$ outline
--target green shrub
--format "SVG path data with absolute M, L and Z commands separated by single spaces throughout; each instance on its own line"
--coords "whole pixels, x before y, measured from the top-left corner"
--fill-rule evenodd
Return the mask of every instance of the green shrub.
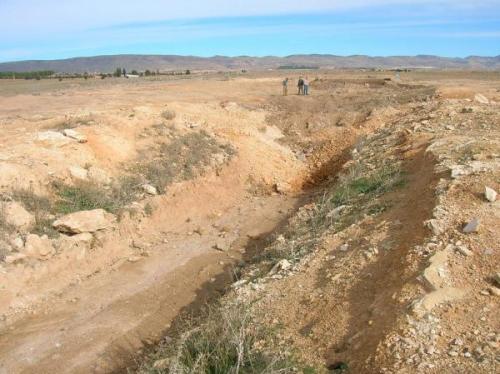
M 254 320 L 250 307 L 240 303 L 227 303 L 210 307 L 197 327 L 189 326 L 186 332 L 177 339 L 175 343 L 163 347 L 151 357 L 152 362 L 139 369 L 139 373 L 208 373 L 212 374 L 233 373 L 249 374 L 264 373 L 280 373 L 291 372 L 297 366 L 290 354 L 281 352 L 277 347 L 274 332 Z M 167 359 L 169 363 L 168 368 L 160 370 L 154 369 L 153 362 L 160 359 Z

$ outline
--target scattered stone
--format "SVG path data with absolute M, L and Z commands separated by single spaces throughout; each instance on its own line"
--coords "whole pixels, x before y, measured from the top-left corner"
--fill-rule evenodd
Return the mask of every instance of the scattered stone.
M 115 220 L 115 216 L 101 209 L 95 209 L 97 210 L 82 211 L 66 215 L 57 220 L 53 223 L 53 227 L 57 230 L 61 232 L 73 234 L 78 234 L 87 232 L 90 233 L 110 228 Z
M 9 255 L 5 257 L 5 262 L 8 264 L 13 264 L 21 262 L 27 257 L 26 254 L 22 253 L 14 253 L 16 254 Z
M 500 272 L 497 272 L 492 278 L 493 282 L 498 286 L 500 287 Z
M 226 241 L 218 240 L 213 247 L 214 248 L 217 250 L 224 252 L 225 252 L 229 251 L 230 247 Z
M 443 276 L 445 267 L 447 262 L 448 254 L 447 250 L 443 250 L 435 253 L 429 260 L 429 266 L 424 270 L 423 275 L 424 279 L 433 290 L 439 289 L 444 283 L 444 278 Z
M 283 259 L 274 265 L 270 272 L 270 274 L 274 274 L 280 271 L 285 271 L 289 270 L 292 266 L 292 265 L 288 260 L 284 259 Z
M 274 184 L 274 189 L 277 193 L 284 194 L 290 193 L 292 190 L 292 189 L 291 185 L 285 182 L 278 182 Z
M 488 201 L 493 202 L 495 202 L 497 197 L 497 192 L 491 188 L 486 186 L 485 187 L 485 197 Z
M 500 289 L 496 287 L 491 287 L 489 288 L 488 289 L 489 293 L 493 296 L 500 296 Z
M 327 216 L 329 218 L 338 218 L 347 207 L 346 205 L 342 205 L 337 207 L 328 213 Z
M 348 250 L 349 248 L 348 244 L 346 243 L 342 245 L 339 248 L 340 251 L 344 251 L 344 252 Z
M 44 131 L 46 132 L 41 132 L 37 134 L 37 139 L 40 141 L 58 142 L 67 143 L 69 142 L 68 138 L 63 135 L 62 133 L 55 131 Z
M 451 177 L 454 179 L 456 179 L 462 176 L 470 175 L 471 171 L 463 165 L 454 165 L 452 166 L 451 167 Z
M 129 256 L 127 260 L 132 263 L 134 263 L 140 261 L 142 258 L 142 256 L 135 255 L 133 256 Z
M 479 93 L 478 93 L 474 96 L 474 100 L 482 104 L 489 104 L 489 100 L 483 95 Z
M 455 247 L 456 251 L 463 255 L 467 257 L 473 255 L 473 252 L 470 250 L 464 245 L 460 245 Z
M 462 340 L 463 339 L 457 338 L 456 338 L 452 340 L 451 344 L 455 346 L 462 346 L 464 344 Z
M 69 170 L 70 176 L 74 179 L 84 181 L 88 180 L 88 171 L 85 169 L 81 167 L 77 166 L 72 166 L 67 170 Z
M 23 253 L 28 257 L 37 259 L 41 260 L 45 260 L 51 257 L 55 252 L 52 242 L 49 238 L 45 235 L 41 237 L 35 234 L 29 234 L 26 238 L 26 242 L 22 253 Z
M 413 310 L 414 314 L 419 317 L 422 317 L 426 314 L 432 311 L 433 308 L 443 303 L 452 301 L 457 300 L 463 298 L 467 290 L 450 287 L 445 287 L 429 293 L 415 303 L 414 302 Z
M 23 232 L 28 231 L 31 226 L 35 223 L 35 217 L 30 213 L 19 203 L 14 201 L 12 202 L 0 202 L 0 208 L 3 212 L 4 218 L 6 223 L 10 225 Z
M 156 360 L 153 364 L 153 369 L 158 370 L 164 370 L 168 368 L 169 366 L 169 359 L 159 359 L 161 360 Z
M 439 236 L 443 231 L 443 230 L 437 219 L 431 219 L 425 222 L 427 226 L 432 232 L 435 236 Z
M 156 187 L 153 186 L 149 184 L 144 184 L 142 187 L 145 192 L 151 195 L 158 195 L 158 191 L 157 191 Z
M 22 249 L 24 246 L 24 242 L 22 238 L 20 237 L 16 237 L 10 242 L 13 247 L 14 248 L 18 250 Z
M 470 233 L 477 232 L 479 228 L 480 223 L 479 219 L 475 218 L 468 223 L 464 226 L 463 231 L 465 233 Z
M 87 137 L 79 132 L 75 130 L 71 129 L 66 129 L 62 132 L 65 136 L 78 141 L 80 143 L 86 143 L 87 141 Z

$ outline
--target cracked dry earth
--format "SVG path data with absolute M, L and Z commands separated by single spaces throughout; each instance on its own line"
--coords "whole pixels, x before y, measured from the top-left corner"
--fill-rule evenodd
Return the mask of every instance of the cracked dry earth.
M 102 373 L 121 370 L 146 346 L 160 340 L 182 310 L 196 308 L 226 292 L 236 267 L 252 272 L 251 256 L 275 246 L 289 246 L 294 239 L 279 234 L 295 223 L 304 226 L 321 206 L 321 197 L 354 169 L 370 174 L 390 164 L 399 166 L 404 182 L 368 201 L 360 200 L 326 215 L 331 221 L 304 257 L 289 258 L 291 266 L 237 284 L 233 295 L 245 301 L 257 300 L 257 308 L 267 311 L 261 322 L 278 328 L 281 344 L 321 372 L 333 371 L 343 362 L 351 373 L 491 373 L 496 372 L 499 358 L 499 266 L 498 201 L 485 198 L 485 187 L 499 191 L 499 79 L 461 79 L 408 76 L 405 85 L 356 73 L 320 73 L 310 97 L 280 97 L 276 91 L 282 77 L 266 75 L 231 80 L 203 79 L 92 84 L 0 98 L 0 184 L 3 204 L 17 202 L 14 191 L 21 187 L 55 200 L 54 182 L 78 186 L 78 178 L 99 175 L 105 192 L 124 173 L 141 169 L 144 159 L 158 160 L 161 146 L 202 131 L 222 146 L 186 178 L 172 178 L 167 186 L 154 185 L 157 195 L 145 188 L 104 228 L 91 232 L 91 241 L 71 242 L 66 232 L 47 238 L 39 235 L 50 251 L 34 250 L 29 225 L 3 234 L 4 252 L 0 266 L 0 373 Z M 68 123 L 85 141 L 63 134 L 61 123 Z M 465 233 L 464 227 L 476 218 L 477 226 Z M 48 220 L 62 219 L 62 212 L 50 213 Z M 263 249 L 262 237 L 272 244 Z

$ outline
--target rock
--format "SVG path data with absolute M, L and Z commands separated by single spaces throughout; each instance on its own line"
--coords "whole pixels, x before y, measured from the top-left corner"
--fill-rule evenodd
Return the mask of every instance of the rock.
M 347 207 L 346 205 L 342 205 L 337 207 L 328 213 L 327 216 L 329 218 L 336 218 L 340 217 L 342 213 Z
M 274 274 L 280 271 L 284 271 L 289 270 L 292 266 L 292 264 L 287 260 L 285 259 L 283 259 L 274 265 L 270 272 L 270 274 Z
M 443 230 L 437 219 L 431 219 L 425 222 L 425 223 L 435 236 L 439 236 L 442 232 Z
M 348 250 L 349 248 L 348 244 L 346 243 L 342 245 L 339 248 L 340 251 L 344 251 L 344 252 Z
M 428 313 L 432 311 L 433 308 L 445 302 L 449 302 L 463 298 L 467 292 L 465 290 L 451 287 L 445 287 L 429 293 L 415 303 L 413 307 L 413 311 L 416 316 L 421 317 Z
M 495 202 L 497 197 L 497 192 L 491 188 L 486 186 L 485 187 L 485 197 L 488 201 L 493 202 Z
M 433 290 L 439 289 L 444 283 L 444 276 L 443 276 L 447 261 L 448 257 L 448 251 L 444 250 L 435 253 L 429 260 L 429 264 L 423 273 L 423 278 Z
M 94 166 L 91 166 L 88 170 L 88 178 L 94 182 L 98 183 L 99 184 L 106 185 L 111 183 L 111 179 L 107 173 L 107 172 L 102 169 L 99 168 Z
M 24 242 L 22 238 L 21 237 L 17 237 L 10 241 L 13 248 L 14 248 L 18 250 L 22 249 L 24 246 Z
M 460 245 L 455 247 L 455 250 L 461 254 L 467 257 L 473 255 L 473 252 L 470 250 L 464 245 Z
M 16 254 L 9 255 L 5 257 L 5 262 L 8 264 L 14 264 L 20 262 L 26 258 L 27 256 L 23 253 L 14 253 Z
M 488 287 L 488 292 L 493 296 L 500 296 L 500 289 L 496 287 L 490 287 L 489 289 Z
M 500 272 L 497 272 L 492 278 L 493 282 L 498 286 L 500 287 Z
M 127 260 L 130 262 L 134 263 L 139 261 L 142 260 L 143 257 L 142 256 L 134 255 L 135 256 L 130 256 Z
M 60 218 L 53 223 L 53 227 L 60 232 L 73 234 L 90 233 L 110 228 L 115 220 L 115 216 L 101 209 L 95 209 L 97 210 L 82 211 L 66 215 Z
M 88 232 L 70 236 L 64 235 L 60 236 L 56 243 L 56 247 L 61 251 L 65 250 L 88 249 L 90 248 L 94 239 L 93 235 Z
M 85 169 L 81 167 L 77 166 L 72 166 L 68 169 L 70 174 L 70 175 L 73 179 L 78 180 L 84 181 L 88 180 L 88 171 Z
M 480 223 L 479 219 L 475 218 L 472 220 L 464 226 L 463 231 L 465 233 L 470 233 L 477 232 L 479 228 Z
M 22 205 L 17 202 L 0 202 L 0 211 L 2 211 L 5 221 L 8 224 L 23 232 L 27 232 L 30 228 L 35 222 L 35 217 L 25 209 Z
M 465 176 L 470 174 L 471 172 L 468 168 L 463 165 L 454 165 L 452 166 L 451 167 L 451 177 L 454 179 L 456 179 L 462 176 Z
M 87 137 L 79 132 L 75 130 L 71 129 L 66 129 L 62 132 L 65 136 L 78 141 L 80 143 L 86 143 L 87 141 Z
M 220 240 L 215 243 L 214 248 L 217 250 L 225 252 L 229 251 L 230 247 L 227 242 Z
M 474 96 L 474 100 L 482 104 L 489 104 L 489 100 L 483 95 L 479 93 L 478 93 Z
M 26 242 L 22 253 L 23 253 L 28 257 L 43 260 L 50 258 L 55 252 L 52 242 L 49 238 L 45 235 L 41 237 L 37 235 L 33 234 L 29 234 L 26 238 Z
M 149 184 L 145 184 L 143 185 L 142 186 L 143 190 L 147 193 L 151 195 L 158 195 L 158 191 L 157 191 L 156 187 L 153 186 Z
M 159 370 L 163 370 L 168 368 L 169 366 L 169 359 L 159 359 L 161 360 L 156 360 L 153 364 L 153 369 Z
M 55 131 L 44 131 L 46 132 L 41 132 L 37 134 L 37 139 L 40 141 L 54 142 L 63 143 L 68 143 L 70 142 L 68 138 L 63 135 L 62 133 Z
M 285 182 L 278 182 L 274 184 L 274 190 L 279 193 L 282 194 L 286 194 L 292 192 L 292 188 L 291 185 Z

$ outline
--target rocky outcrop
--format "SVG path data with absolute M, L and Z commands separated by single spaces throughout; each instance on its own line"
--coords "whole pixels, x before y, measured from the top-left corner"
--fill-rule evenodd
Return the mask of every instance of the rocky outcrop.
M 112 227 L 115 220 L 115 216 L 101 209 L 95 209 L 97 210 L 82 211 L 66 215 L 57 220 L 53 223 L 53 227 L 60 232 L 72 234 L 91 233 Z
M 26 233 L 35 222 L 35 217 L 25 209 L 22 205 L 17 202 L 4 202 L 0 204 L 0 210 L 3 216 L 6 223 L 14 227 L 18 230 Z
M 50 239 L 45 235 L 41 237 L 37 235 L 33 234 L 29 234 L 26 238 L 26 242 L 24 248 L 21 253 L 23 253 L 26 257 L 41 260 L 47 260 L 55 254 L 55 250 Z

